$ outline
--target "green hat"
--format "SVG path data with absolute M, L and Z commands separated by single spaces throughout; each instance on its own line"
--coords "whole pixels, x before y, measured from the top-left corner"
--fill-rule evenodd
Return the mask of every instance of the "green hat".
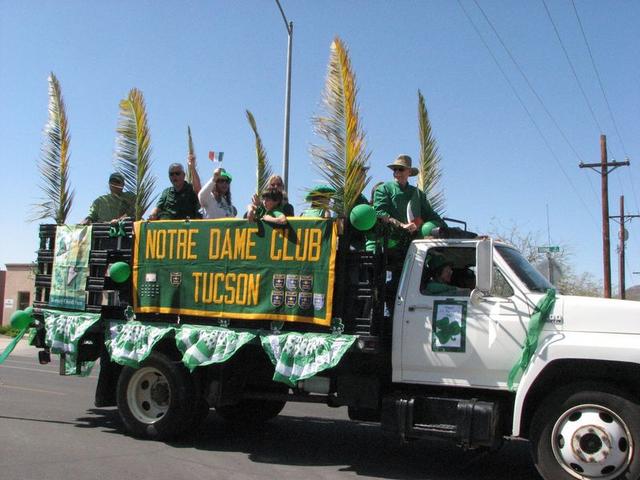
M 223 170 L 219 173 L 218 178 L 222 178 L 227 179 L 230 183 L 232 180 L 232 176 L 225 170 Z
M 432 254 L 427 257 L 428 265 L 430 271 L 434 274 L 438 273 L 441 269 L 448 265 L 453 268 L 453 262 L 447 259 L 444 255 L 438 254 Z
M 327 198 L 331 196 L 329 194 L 335 193 L 335 189 L 328 185 L 318 185 L 312 188 L 305 197 L 305 201 L 311 201 L 314 197 L 321 196 Z
M 115 183 L 119 184 L 124 185 L 125 181 L 124 177 L 121 173 L 117 172 L 113 172 L 109 177 L 109 183 Z

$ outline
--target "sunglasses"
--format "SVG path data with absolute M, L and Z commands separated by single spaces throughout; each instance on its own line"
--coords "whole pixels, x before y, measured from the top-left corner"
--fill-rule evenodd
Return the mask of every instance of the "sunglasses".
M 169 172 L 169 176 L 179 176 L 185 172 L 179 171 L 171 171 L 173 172 Z
M 216 183 L 229 183 L 231 182 L 227 179 L 218 179 L 217 178 Z
M 391 169 L 395 172 L 397 171 L 402 172 L 406 170 L 406 168 L 402 167 L 399 167 Z

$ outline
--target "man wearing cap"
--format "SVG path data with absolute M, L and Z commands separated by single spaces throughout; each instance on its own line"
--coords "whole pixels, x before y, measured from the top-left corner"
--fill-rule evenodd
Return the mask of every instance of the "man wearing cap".
M 210 219 L 234 217 L 237 215 L 237 210 L 231 201 L 231 196 L 230 185 L 233 177 L 223 168 L 218 168 L 214 170 L 212 178 L 208 180 L 198 194 L 198 198 L 204 212 L 203 218 Z
M 95 199 L 90 207 L 88 215 L 82 222 L 84 224 L 99 222 L 116 222 L 125 218 L 135 216 L 135 194 L 131 192 L 123 192 L 125 181 L 124 177 L 121 173 L 115 172 L 109 176 L 109 185 L 110 193 L 101 196 Z
M 184 219 L 188 218 L 193 219 L 202 217 L 199 211 L 200 206 L 196 192 L 190 183 L 185 181 L 185 172 L 181 163 L 172 163 L 169 167 L 169 176 L 172 186 L 163 191 L 156 206 L 149 215 L 149 220 L 153 220 Z
M 312 217 L 331 218 L 331 211 L 329 210 L 331 198 L 336 191 L 333 187 L 326 185 L 319 185 L 310 190 L 304 201 L 310 202 L 310 207 L 304 210 L 301 215 L 303 217 Z

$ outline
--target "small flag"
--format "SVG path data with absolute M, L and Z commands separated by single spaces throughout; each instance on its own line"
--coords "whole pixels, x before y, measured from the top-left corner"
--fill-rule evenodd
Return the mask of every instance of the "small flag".
M 214 162 L 222 162 L 223 160 L 223 158 L 224 152 L 219 152 L 209 151 L 209 159 Z

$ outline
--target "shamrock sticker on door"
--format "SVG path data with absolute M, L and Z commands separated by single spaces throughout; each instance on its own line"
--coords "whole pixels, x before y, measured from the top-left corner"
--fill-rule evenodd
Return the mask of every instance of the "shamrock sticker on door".
M 455 352 L 465 352 L 466 324 L 466 302 L 450 300 L 434 302 L 432 330 L 432 351 Z

